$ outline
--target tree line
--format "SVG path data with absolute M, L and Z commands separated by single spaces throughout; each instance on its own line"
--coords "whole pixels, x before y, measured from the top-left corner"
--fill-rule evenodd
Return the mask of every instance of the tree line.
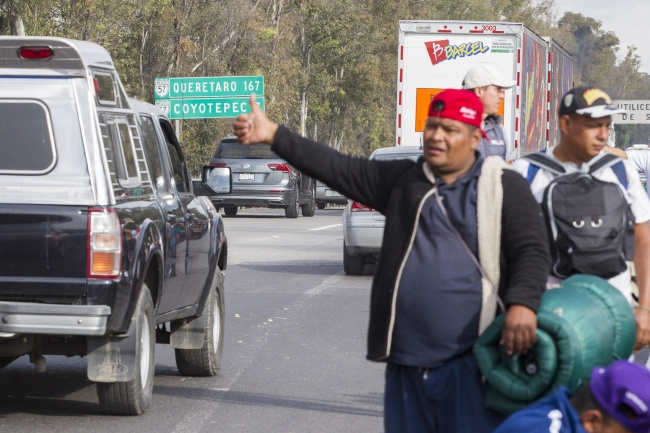
M 650 76 L 639 71 L 641 60 L 632 46 L 618 61 L 619 39 L 596 19 L 569 12 L 560 17 L 555 14 L 555 0 L 120 0 L 0 0 L 0 34 L 54 36 L 94 41 L 111 53 L 128 95 L 152 102 L 154 77 L 264 75 L 267 115 L 307 136 L 350 154 L 367 155 L 376 148 L 393 145 L 395 128 L 398 21 L 440 19 L 521 22 L 541 35 L 555 37 L 574 57 L 574 82 L 595 85 L 605 90 L 615 99 L 650 99 Z M 231 119 L 181 120 L 181 139 L 194 174 L 209 160 L 218 141 L 230 131 Z M 629 143 L 647 143 L 650 129 L 645 125 L 617 125 L 617 146 L 625 148 Z

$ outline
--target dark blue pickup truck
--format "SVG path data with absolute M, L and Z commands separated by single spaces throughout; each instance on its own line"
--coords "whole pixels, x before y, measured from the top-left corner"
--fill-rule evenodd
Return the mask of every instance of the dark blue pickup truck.
M 216 374 L 221 365 L 224 313 L 224 272 L 227 261 L 227 241 L 222 220 L 207 196 L 216 194 L 206 184 L 191 180 L 181 148 L 167 117 L 153 105 L 127 98 L 108 51 L 93 43 L 56 38 L 26 37 L 0 37 L 0 178 L 0 368 L 27 354 L 38 370 L 46 369 L 45 354 L 88 357 L 87 377 L 96 383 L 101 409 L 112 414 L 140 414 L 149 406 L 152 396 L 156 342 L 174 347 L 178 369 L 181 375 L 206 376 Z M 222 193 L 231 188 L 229 171 L 210 175 L 224 177 Z

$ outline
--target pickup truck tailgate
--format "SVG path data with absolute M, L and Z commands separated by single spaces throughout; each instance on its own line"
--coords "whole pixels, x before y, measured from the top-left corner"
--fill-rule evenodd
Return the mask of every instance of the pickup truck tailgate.
M 7 295 L 22 296 L 62 295 L 73 296 L 85 295 L 86 290 L 87 232 L 87 208 L 75 206 L 33 205 L 8 205 L 0 204 L 0 299 L 7 299 Z

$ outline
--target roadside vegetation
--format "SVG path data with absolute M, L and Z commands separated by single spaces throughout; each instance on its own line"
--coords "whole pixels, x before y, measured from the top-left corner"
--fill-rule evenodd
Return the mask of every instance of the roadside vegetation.
M 650 76 L 639 71 L 640 60 L 633 47 L 622 53 L 616 35 L 603 27 L 600 21 L 575 13 L 556 16 L 554 0 L 121 0 L 0 0 L 0 35 L 14 34 L 56 36 L 93 41 L 106 47 L 112 56 L 128 93 L 140 99 L 152 102 L 154 77 L 169 77 L 243 75 L 264 75 L 267 113 L 274 119 L 305 135 L 350 154 L 369 155 L 371 150 L 394 144 L 395 121 L 398 20 L 415 19 L 425 20 L 436 19 L 522 22 L 540 35 L 553 37 L 574 55 L 574 82 L 595 85 L 605 90 L 615 99 L 650 99 Z M 180 121 L 181 140 L 194 175 L 209 160 L 218 141 L 229 132 L 232 120 L 204 120 Z M 650 142 L 650 125 L 618 125 L 616 139 L 618 147 Z

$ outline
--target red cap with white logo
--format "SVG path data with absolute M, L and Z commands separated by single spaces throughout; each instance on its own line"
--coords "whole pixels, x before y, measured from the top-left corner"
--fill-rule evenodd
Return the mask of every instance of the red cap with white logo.
M 481 129 L 482 124 L 483 106 L 479 98 L 472 92 L 467 90 L 451 89 L 447 89 L 437 94 L 430 104 L 428 113 L 429 117 L 439 117 L 459 121 L 477 127 L 485 138 L 487 138 L 486 133 Z

